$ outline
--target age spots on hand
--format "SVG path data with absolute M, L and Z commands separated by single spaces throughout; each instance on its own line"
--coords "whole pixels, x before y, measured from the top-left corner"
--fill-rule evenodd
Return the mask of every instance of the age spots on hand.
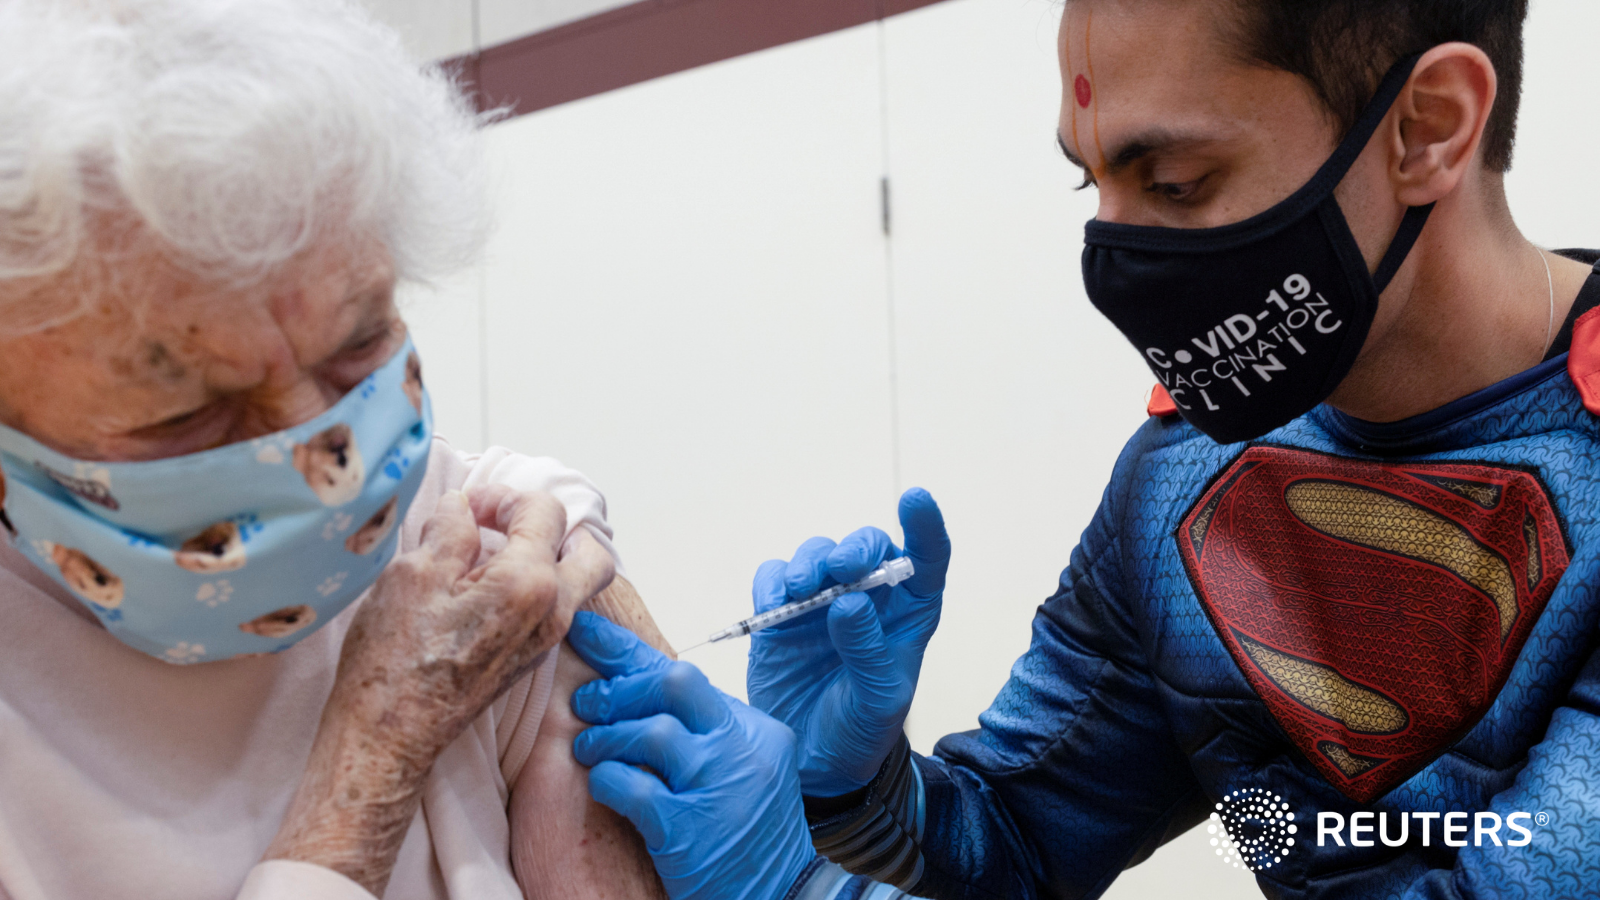
M 1084 75 L 1078 74 L 1074 82 L 1074 93 L 1077 104 L 1081 108 L 1088 109 L 1093 99 L 1093 89 L 1088 79 Z

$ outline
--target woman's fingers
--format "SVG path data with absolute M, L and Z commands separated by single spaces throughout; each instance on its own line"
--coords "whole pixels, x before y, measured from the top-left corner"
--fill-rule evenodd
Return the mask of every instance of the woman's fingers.
M 480 542 L 478 529 L 466 499 L 460 491 L 448 491 L 440 499 L 433 514 L 423 526 L 420 545 L 444 571 L 450 581 L 460 578 L 471 568 L 480 550 Z
M 495 591 L 499 596 L 538 600 L 545 605 L 553 603 L 560 585 L 555 570 L 557 551 L 566 534 L 565 508 L 548 493 L 516 491 L 498 483 L 474 490 L 469 497 L 477 525 L 500 531 L 507 536 L 507 544 L 482 566 L 472 572 L 469 579 Z
M 464 579 L 476 596 L 503 608 L 519 622 L 523 640 L 515 646 L 518 653 L 540 653 L 558 643 L 566 633 L 578 608 L 609 585 L 616 571 L 612 555 L 583 527 L 567 538 L 565 508 L 553 497 L 543 492 L 518 492 L 497 484 L 473 491 L 472 509 L 478 524 L 505 530 L 507 545 Z M 565 555 L 557 562 L 558 551 L 564 540 L 568 546 Z
M 507 545 L 472 575 L 472 580 L 489 583 L 510 596 L 535 599 L 547 605 L 558 600 L 571 611 L 605 588 L 614 576 L 614 559 L 583 527 L 568 537 L 565 507 L 551 495 L 541 492 L 517 492 L 500 485 L 491 485 L 473 492 L 472 506 L 479 524 L 505 532 Z M 567 544 L 566 555 L 556 562 L 563 542 Z
M 555 565 L 563 596 L 563 606 L 571 605 L 566 617 L 570 622 L 571 612 L 609 586 L 615 576 L 615 559 L 594 537 L 586 527 L 580 526 L 567 541 L 567 554 Z
M 554 562 L 567 532 L 565 507 L 551 495 L 545 492 L 518 491 L 503 484 L 492 484 L 473 490 L 471 497 L 471 505 L 478 524 L 505 533 L 508 545 L 497 557 L 510 552 L 523 561 Z
M 464 490 L 478 525 L 504 533 L 509 525 L 518 495 L 534 493 L 521 491 L 502 483 L 490 483 Z

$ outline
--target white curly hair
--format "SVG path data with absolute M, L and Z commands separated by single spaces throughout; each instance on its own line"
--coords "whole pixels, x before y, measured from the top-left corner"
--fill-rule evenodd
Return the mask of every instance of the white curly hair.
M 243 284 L 269 277 L 318 241 L 382 242 L 402 279 L 429 280 L 471 262 L 485 241 L 488 217 L 481 129 L 488 117 L 476 114 L 448 74 L 410 59 L 396 36 L 351 0 L 0 0 L 0 332 L 32 331 L 71 319 L 116 289 L 118 260 L 152 248 L 199 276 Z

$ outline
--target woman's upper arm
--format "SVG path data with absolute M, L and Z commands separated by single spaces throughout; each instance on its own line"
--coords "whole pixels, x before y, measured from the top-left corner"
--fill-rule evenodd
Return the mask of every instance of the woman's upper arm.
M 549 698 L 532 749 L 510 788 L 511 857 L 518 883 L 527 898 L 554 897 L 588 900 L 619 896 L 647 900 L 666 897 L 643 842 L 629 822 L 590 798 L 587 772 L 572 756 L 572 740 L 587 726 L 570 711 L 570 697 L 578 687 L 599 676 L 568 649 L 561 646 Z M 586 606 L 634 631 L 659 648 L 671 652 L 636 591 L 621 577 Z

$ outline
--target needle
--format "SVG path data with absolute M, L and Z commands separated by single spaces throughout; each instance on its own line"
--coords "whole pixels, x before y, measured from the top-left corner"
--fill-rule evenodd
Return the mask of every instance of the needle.
M 711 635 L 707 640 L 680 651 L 680 655 L 705 645 L 743 636 L 767 629 L 830 604 L 845 594 L 865 591 L 874 587 L 899 584 L 914 575 L 914 566 L 908 557 L 889 560 L 860 580 L 828 588 L 809 598 L 785 604 L 736 623 Z

